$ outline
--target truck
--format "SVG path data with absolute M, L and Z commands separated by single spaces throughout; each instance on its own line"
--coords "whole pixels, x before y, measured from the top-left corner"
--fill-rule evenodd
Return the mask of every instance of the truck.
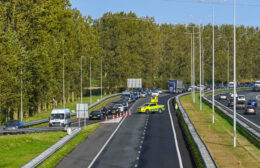
M 147 103 L 143 105 L 139 107 L 138 106 L 137 112 L 139 113 L 143 113 L 156 112 L 163 113 L 161 112 L 165 110 L 165 109 L 164 105 L 159 105 L 156 103 Z
M 183 81 L 181 80 L 174 80 L 170 79 L 168 82 L 167 86 L 169 94 L 170 93 L 182 93 L 183 91 Z

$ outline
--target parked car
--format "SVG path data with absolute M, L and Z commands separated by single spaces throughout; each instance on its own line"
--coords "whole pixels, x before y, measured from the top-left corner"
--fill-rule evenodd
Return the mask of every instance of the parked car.
M 89 120 L 97 119 L 101 120 L 103 116 L 103 114 L 101 110 L 95 110 L 94 112 L 93 110 L 89 116 Z
M 251 105 L 257 107 L 257 103 L 256 99 L 249 99 L 248 103 L 246 104 Z
M 12 130 L 16 129 L 23 128 L 25 127 L 23 122 L 20 120 L 9 120 L 5 125 L 3 129 L 8 130 Z
M 227 100 L 227 95 L 225 93 L 221 93 L 219 96 L 219 100 Z
M 245 109 L 244 114 L 256 114 L 256 107 L 251 105 L 247 105 Z

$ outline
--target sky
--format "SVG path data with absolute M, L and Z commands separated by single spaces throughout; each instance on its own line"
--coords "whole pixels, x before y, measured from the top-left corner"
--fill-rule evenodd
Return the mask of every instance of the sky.
M 72 8 L 76 8 L 85 16 L 90 16 L 95 19 L 101 17 L 104 13 L 109 12 L 115 13 L 123 11 L 127 13 L 131 11 L 137 14 L 138 17 L 146 17 L 144 16 L 154 17 L 157 23 L 186 24 L 193 23 L 197 24 L 201 23 L 205 25 L 206 24 L 212 24 L 212 10 L 213 5 L 211 4 L 212 0 L 71 0 Z M 260 0 L 237 0 L 237 21 L 236 19 L 237 25 L 254 26 L 260 26 Z M 233 24 L 233 0 L 213 0 L 216 4 L 214 5 L 215 11 L 215 25 L 228 24 Z

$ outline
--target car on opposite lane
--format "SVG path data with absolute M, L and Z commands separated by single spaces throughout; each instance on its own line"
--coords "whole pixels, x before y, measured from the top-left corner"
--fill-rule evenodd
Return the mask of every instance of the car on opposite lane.
M 24 123 L 20 120 L 9 120 L 5 125 L 3 128 L 5 130 L 13 130 L 23 128 L 25 127 Z
M 256 107 L 251 105 L 247 105 L 245 109 L 244 114 L 256 114 Z
M 95 110 L 94 112 L 93 110 L 89 116 L 89 120 L 97 119 L 102 120 L 103 114 L 101 110 Z
M 227 95 L 224 93 L 223 93 L 219 95 L 219 100 L 227 100 Z
M 237 99 L 239 100 L 237 101 L 246 101 L 245 95 L 238 95 Z

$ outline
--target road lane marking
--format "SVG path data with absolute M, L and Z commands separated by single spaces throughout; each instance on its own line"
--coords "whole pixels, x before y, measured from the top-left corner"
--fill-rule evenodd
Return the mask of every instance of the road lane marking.
M 87 167 L 90 168 L 91 168 L 100 155 L 106 147 L 113 137 L 118 130 L 121 126 L 124 121 L 127 117 L 128 116 L 124 117 L 124 119 L 122 119 L 122 120 L 114 131 L 109 138 L 102 147 L 101 149 L 94 158 L 91 162 L 89 166 Z M 131 111 L 134 106 L 134 104 L 130 107 L 129 111 Z
M 173 132 L 175 143 L 176 148 L 179 162 L 180 166 L 180 168 L 183 168 L 182 160 L 179 149 L 178 144 L 177 138 L 173 122 L 172 116 L 170 110 L 170 105 L 169 104 L 170 100 L 174 99 L 173 98 L 173 97 L 169 99 L 168 100 L 168 111 L 170 116 L 171 124 Z
M 258 100 L 260 100 L 260 95 L 257 95 L 256 98 Z

